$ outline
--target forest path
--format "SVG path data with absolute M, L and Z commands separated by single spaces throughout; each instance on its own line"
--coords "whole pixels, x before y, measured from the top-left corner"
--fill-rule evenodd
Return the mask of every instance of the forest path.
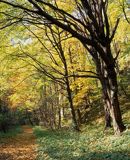
M 23 132 L 19 134 L 15 137 L 11 138 L 8 138 L 3 141 L 4 142 L 0 144 L 0 160 L 36 160 L 36 148 L 37 146 L 35 140 L 35 136 L 33 134 L 33 129 L 28 126 L 22 126 Z

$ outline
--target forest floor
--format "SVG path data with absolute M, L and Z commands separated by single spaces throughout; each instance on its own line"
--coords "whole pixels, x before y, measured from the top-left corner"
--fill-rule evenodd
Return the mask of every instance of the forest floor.
M 22 126 L 22 129 L 23 131 L 15 136 L 6 138 L 3 138 L 1 142 L 0 143 L 0 160 L 35 160 L 37 156 L 36 154 L 36 150 L 37 146 L 35 142 L 35 136 L 33 134 L 33 129 L 28 126 Z
M 97 125 L 91 124 L 86 126 L 82 129 L 81 133 L 77 133 L 71 130 L 61 130 L 53 131 L 44 129 L 40 127 L 36 127 L 34 128 L 34 132 L 37 138 L 38 147 L 37 148 L 37 160 L 130 160 L 130 131 L 128 128 L 121 136 L 117 136 L 113 135 L 113 130 L 111 129 L 104 132 L 104 130 L 103 125 Z
M 68 130 L 64 129 L 58 130 L 53 131 L 36 125 L 33 129 L 28 126 L 23 126 L 21 131 L 13 130 L 14 135 L 9 136 L 6 133 L 6 136 L 2 138 L 0 134 L 0 160 L 57 160 L 130 160 L 130 125 L 126 120 L 127 131 L 123 132 L 121 136 L 115 136 L 112 129 L 105 131 L 102 123 L 92 123 L 81 127 L 81 132 L 74 132 L 70 127 Z M 125 113 L 125 118 L 130 116 L 130 112 Z

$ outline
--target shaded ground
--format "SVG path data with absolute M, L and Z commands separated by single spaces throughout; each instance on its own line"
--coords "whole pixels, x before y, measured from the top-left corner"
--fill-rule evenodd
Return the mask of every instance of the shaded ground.
M 40 127 L 35 127 L 34 132 L 37 138 L 38 147 L 37 149 L 38 153 L 37 160 L 130 160 L 130 130 L 126 130 L 119 138 L 119 136 L 115 136 L 112 134 L 112 130 L 109 130 L 105 132 L 103 130 L 103 125 L 97 125 L 99 126 L 93 125 L 87 125 L 87 126 L 83 128 L 83 131 L 79 133 L 73 132 L 70 130 L 53 131 L 44 129 Z
M 1 144 L 0 142 L 0 160 L 36 160 L 36 148 L 35 137 L 34 137 L 32 129 L 28 126 L 24 126 L 22 127 L 23 131 L 23 132 L 17 135 L 16 137 L 10 138 L 5 139 Z

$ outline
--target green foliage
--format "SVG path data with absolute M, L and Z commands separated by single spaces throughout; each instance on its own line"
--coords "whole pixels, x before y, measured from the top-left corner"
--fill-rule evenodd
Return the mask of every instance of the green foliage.
M 22 128 L 19 126 L 15 126 L 13 127 L 7 132 L 6 133 L 0 132 L 0 140 L 1 138 L 0 143 L 1 143 L 4 137 L 5 139 L 8 138 L 13 137 L 22 132 Z
M 81 133 L 77 133 L 69 131 L 57 131 L 53 132 L 48 130 L 45 130 L 39 127 L 34 128 L 34 132 L 37 138 L 37 142 L 39 146 L 38 149 L 38 160 L 44 160 L 42 159 L 51 160 L 102 160 L 120 160 L 124 159 L 125 160 L 129 160 L 129 155 L 130 135 L 130 131 L 126 131 L 123 135 L 119 137 L 113 136 L 111 134 L 111 129 L 108 133 L 104 132 L 103 133 L 103 128 L 101 126 L 89 125 L 83 130 L 85 131 Z
M 9 116 L 8 118 L 7 114 L 4 114 L 0 113 L 0 125 L 3 124 L 7 125 L 9 122 Z

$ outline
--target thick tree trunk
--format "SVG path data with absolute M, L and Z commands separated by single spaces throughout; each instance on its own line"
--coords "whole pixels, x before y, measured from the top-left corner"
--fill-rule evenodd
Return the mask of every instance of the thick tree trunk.
M 115 69 L 114 63 L 115 64 L 113 57 L 111 55 L 110 46 L 107 47 L 109 48 L 105 50 L 109 53 L 109 59 L 110 61 L 106 64 L 99 58 L 98 53 L 94 50 L 92 48 L 92 52 L 94 52 L 96 56 L 94 60 L 94 61 L 96 65 L 97 72 L 99 76 L 100 81 L 102 86 L 103 99 L 104 103 L 105 119 L 105 128 L 111 127 L 111 120 L 115 134 L 119 135 L 124 129 L 125 131 L 125 127 L 122 121 L 122 117 L 119 104 L 118 96 L 118 92 L 117 75 Z
M 111 105 L 109 109 L 110 110 L 110 114 L 112 119 L 113 127 L 115 134 L 118 135 L 123 131 L 126 129 L 126 128 L 123 123 L 122 118 L 121 112 L 119 104 L 118 95 L 118 91 L 117 76 L 115 70 L 115 68 L 113 67 L 111 67 L 107 69 L 108 76 L 109 82 L 109 93 L 110 93 L 109 97 Z
M 100 78 L 100 82 L 102 87 L 102 94 L 104 106 L 104 111 L 105 117 L 104 115 L 105 119 L 105 131 L 108 127 L 109 128 L 112 126 L 111 123 L 110 109 L 111 103 L 109 99 L 108 91 L 109 89 L 109 82 L 107 77 L 106 79 L 106 74 L 104 64 L 102 60 L 101 62 L 101 60 L 98 56 L 97 52 L 94 53 L 97 54 L 96 62 L 94 59 L 94 61 L 96 65 L 96 69 L 98 74 Z M 95 50 L 94 48 L 93 52 Z
M 108 80 L 109 78 L 109 85 L 105 84 L 107 83 L 102 84 L 103 92 L 102 90 L 103 94 L 104 107 L 105 115 L 105 129 L 109 127 L 111 127 L 111 120 L 112 122 L 113 128 L 116 135 L 118 135 L 123 131 L 125 130 L 125 127 L 122 121 L 122 117 L 121 112 L 119 105 L 118 94 L 118 87 L 117 83 L 116 74 L 113 74 L 112 78 L 109 73 L 108 76 L 109 74 Z
M 118 135 L 123 131 L 125 130 L 125 127 L 122 121 L 122 117 L 121 112 L 119 105 L 118 94 L 118 89 L 117 78 L 116 73 L 114 67 L 111 67 L 111 69 L 106 70 L 107 74 L 107 79 L 105 78 L 101 80 L 102 87 L 103 93 L 104 104 L 105 116 L 105 129 L 109 127 L 111 127 L 111 120 L 112 122 L 112 123 L 114 131 L 115 134 Z
M 105 129 L 112 127 L 111 122 L 110 110 L 111 104 L 108 93 L 109 85 L 108 87 L 107 83 L 104 82 L 107 80 L 103 79 L 101 80 L 102 88 L 103 100 L 104 106 L 105 120 Z
M 111 124 L 112 120 L 110 114 L 110 110 L 109 109 L 110 107 L 110 103 L 108 99 L 104 99 L 104 106 L 105 120 L 105 131 L 107 128 L 111 128 L 113 126 Z

